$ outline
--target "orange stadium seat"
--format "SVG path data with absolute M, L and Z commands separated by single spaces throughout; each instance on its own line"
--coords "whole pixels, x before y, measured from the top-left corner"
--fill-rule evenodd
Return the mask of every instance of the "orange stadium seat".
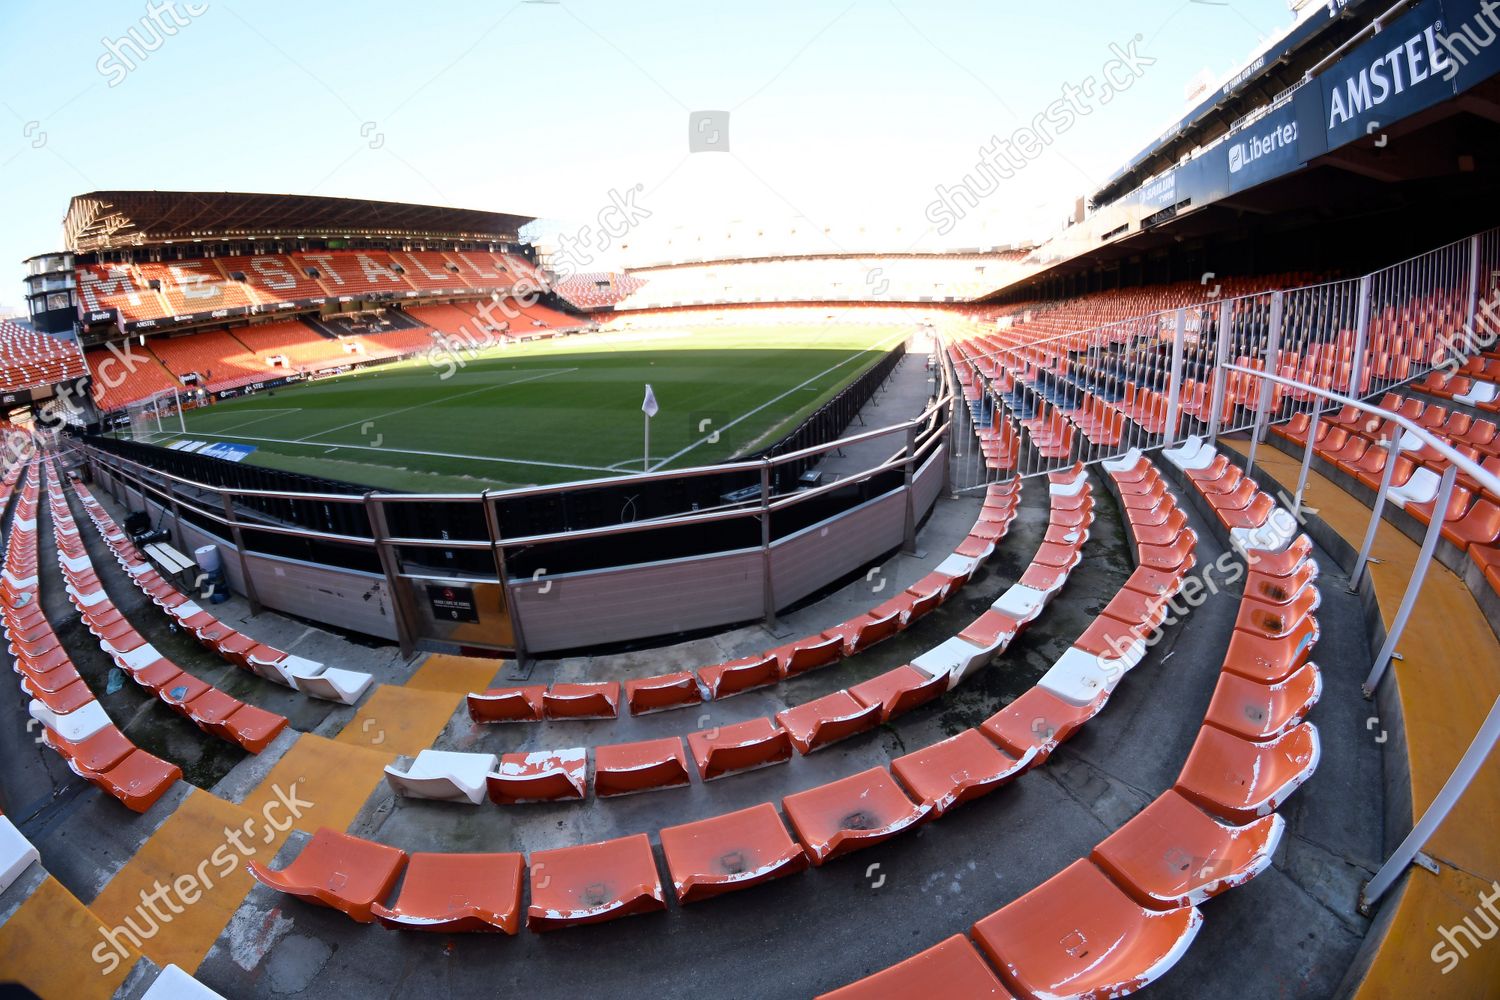
M 678 902 L 684 904 L 710 898 L 805 870 L 809 862 L 805 851 L 788 833 L 776 809 L 769 802 L 744 809 L 660 830 L 660 839 Z

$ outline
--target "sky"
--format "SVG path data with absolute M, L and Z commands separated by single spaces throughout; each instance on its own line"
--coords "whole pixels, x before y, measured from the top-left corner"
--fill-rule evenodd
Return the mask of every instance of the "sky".
M 569 236 L 592 229 L 574 255 L 579 264 L 606 267 L 657 260 L 706 233 L 797 233 L 809 252 L 995 245 L 1044 237 L 1059 229 L 1075 198 L 1091 192 L 1184 111 L 1193 79 L 1225 76 L 1292 20 L 1285 0 L 807 0 L 725 4 L 666 0 L 596 0 L 326 4 L 258 0 L 69 0 L 68 4 L 0 0 L 0 307 L 21 302 L 21 259 L 62 247 L 61 222 L 73 195 L 111 189 L 262 191 L 429 203 L 536 215 Z M 1008 138 L 1123 55 L 1107 104 L 1096 90 L 1064 126 L 1055 123 L 974 206 L 954 195 L 996 137 Z M 954 219 L 934 211 L 946 188 Z M 134 34 L 141 57 L 122 41 Z

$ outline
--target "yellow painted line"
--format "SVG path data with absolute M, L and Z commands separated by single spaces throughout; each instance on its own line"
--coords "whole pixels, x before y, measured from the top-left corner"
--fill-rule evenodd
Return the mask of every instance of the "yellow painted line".
M 268 860 L 258 817 L 205 791 L 195 789 L 104 888 L 89 908 L 109 928 L 124 928 L 143 934 L 140 950 L 162 967 L 171 962 L 191 971 L 199 965 L 253 884 L 243 865 L 247 859 Z
M 0 928 L 0 980 L 19 982 L 41 997 L 74 1000 L 110 1000 L 139 957 L 128 941 L 122 940 L 123 959 L 104 942 L 100 920 L 61 884 L 49 875 Z M 103 961 L 94 962 L 95 948 Z
M 1393 662 L 1405 722 L 1413 801 L 1412 824 L 1435 798 L 1474 737 L 1500 689 L 1500 644 L 1464 582 L 1435 559 L 1398 647 L 1404 659 Z M 1500 783 L 1482 772 L 1425 847 L 1426 853 L 1484 878 L 1500 878 Z M 1386 625 L 1392 624 L 1421 548 L 1387 521 L 1380 524 L 1372 554 L 1383 561 L 1368 569 Z M 1357 550 L 1369 525 L 1370 508 L 1326 478 L 1311 472 L 1305 502 Z M 1268 445 L 1259 449 L 1257 458 L 1283 486 L 1294 486 L 1301 462 Z M 1249 443 L 1226 441 L 1226 445 L 1245 452 Z
M 406 682 L 405 687 L 450 692 L 461 694 L 482 691 L 489 688 L 503 665 L 501 660 L 438 654 L 432 654 Z
M 361 809 L 378 782 L 383 781 L 383 767 L 395 760 L 395 755 L 336 742 L 305 732 L 272 768 L 257 788 L 246 797 L 243 807 L 253 817 L 269 817 L 273 824 L 296 803 L 295 810 L 299 814 L 293 828 L 312 833 L 322 826 L 344 831 Z M 258 857 L 269 858 L 278 850 L 288 831 L 273 834 L 270 851 L 264 851 Z
M 435 691 L 401 686 L 383 685 L 377 688 L 355 716 L 335 738 L 337 743 L 367 748 L 389 754 L 414 756 L 421 750 L 430 748 L 446 726 L 462 699 L 462 695 L 451 691 Z
M 1500 891 L 1500 887 L 1444 866 L 1436 877 L 1424 869 L 1413 868 L 1387 935 L 1355 995 L 1356 1000 L 1410 1000 L 1421 997 L 1479 998 L 1500 996 L 1500 936 L 1492 934 L 1500 923 L 1500 916 L 1482 909 L 1480 893 L 1490 897 Z M 1482 938 L 1487 932 L 1493 935 L 1487 943 Z

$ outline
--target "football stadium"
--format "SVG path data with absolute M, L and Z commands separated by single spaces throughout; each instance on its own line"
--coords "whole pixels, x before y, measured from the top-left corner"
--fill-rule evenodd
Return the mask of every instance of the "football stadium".
M 479 996 L 721 998 L 1500 998 L 1500 15 L 1492 0 L 783 4 L 740 9 L 562 0 L 327 8 L 153 0 L 144 6 L 12 4 L 0 17 L 11 149 L 0 146 L 13 276 L 0 322 L 0 661 L 0 995 L 57 1000 Z

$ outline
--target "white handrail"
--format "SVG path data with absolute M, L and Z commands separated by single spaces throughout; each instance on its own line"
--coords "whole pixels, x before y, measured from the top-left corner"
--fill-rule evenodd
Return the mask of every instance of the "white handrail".
M 1428 445 L 1495 496 L 1500 497 L 1500 478 L 1454 449 L 1446 442 L 1415 422 L 1393 411 L 1325 389 L 1267 372 L 1230 363 L 1224 366 L 1227 370 L 1264 379 L 1283 386 L 1316 395 L 1342 405 L 1349 406 L 1396 423 Z

